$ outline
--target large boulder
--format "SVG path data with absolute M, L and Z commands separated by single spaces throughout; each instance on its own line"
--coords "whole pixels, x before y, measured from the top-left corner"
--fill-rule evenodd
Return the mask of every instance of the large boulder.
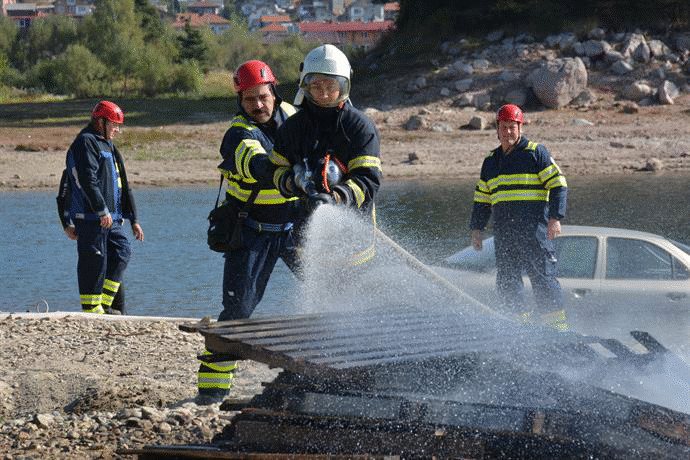
M 672 81 L 666 80 L 659 87 L 657 92 L 658 98 L 660 103 L 669 105 L 670 104 L 674 104 L 674 100 L 679 94 L 679 89 Z
M 549 108 L 559 109 L 567 105 L 577 96 L 587 88 L 587 82 L 588 76 L 586 68 L 582 60 L 578 57 L 572 58 L 555 59 L 547 62 L 532 73 L 528 79 L 528 83 L 531 87 L 538 100 L 545 106 Z
M 648 82 L 642 81 L 636 81 L 631 84 L 626 86 L 623 90 L 622 96 L 626 99 L 632 101 L 639 102 L 646 98 L 652 97 L 654 93 L 654 89 Z
M 648 63 L 651 58 L 651 51 L 643 34 L 634 33 L 630 35 L 625 43 L 621 52 L 626 58 L 632 58 L 639 62 Z

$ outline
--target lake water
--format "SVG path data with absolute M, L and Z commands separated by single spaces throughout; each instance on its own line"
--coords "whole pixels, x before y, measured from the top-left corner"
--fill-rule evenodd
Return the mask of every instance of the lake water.
M 198 318 L 208 316 L 216 318 L 221 309 L 222 256 L 209 250 L 205 244 L 206 217 L 215 199 L 217 188 L 207 187 L 137 188 L 135 195 L 146 240 L 142 243 L 132 240 L 133 255 L 125 276 L 127 302 L 130 314 Z M 44 311 L 47 304 L 50 311 L 79 311 L 76 271 L 76 245 L 64 236 L 55 209 L 55 191 L 0 192 L 0 230 L 2 234 L 0 274 L 0 311 Z M 690 191 L 690 185 L 684 177 L 641 174 L 627 177 L 569 178 L 570 191 L 568 216 L 565 223 L 622 227 L 659 233 L 679 241 L 690 242 L 690 213 L 686 204 Z M 424 263 L 435 264 L 469 243 L 469 232 L 467 228 L 475 180 L 448 181 L 385 181 L 376 204 L 379 227 L 395 241 Z M 254 314 L 292 313 L 299 310 L 300 294 L 297 283 L 283 263 L 279 261 L 264 298 Z

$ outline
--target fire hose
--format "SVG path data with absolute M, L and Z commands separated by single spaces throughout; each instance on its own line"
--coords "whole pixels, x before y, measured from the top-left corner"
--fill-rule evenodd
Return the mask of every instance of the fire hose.
M 477 300 L 452 283 L 419 260 L 379 229 L 374 227 L 377 238 L 383 241 L 399 254 L 411 268 L 423 275 L 428 279 L 458 295 L 474 307 L 493 316 L 503 319 L 511 319 L 506 316 L 493 309 Z M 312 199 L 318 195 L 315 184 L 311 179 L 311 175 L 303 166 L 298 164 L 293 167 L 295 174 L 295 185 L 303 191 L 308 198 Z
M 435 283 L 459 295 L 473 306 L 493 316 L 503 319 L 511 319 L 475 299 L 450 281 L 440 275 L 431 268 L 419 260 L 411 254 L 380 230 L 375 228 L 377 237 L 386 243 L 400 255 L 402 256 L 405 261 L 409 266 Z

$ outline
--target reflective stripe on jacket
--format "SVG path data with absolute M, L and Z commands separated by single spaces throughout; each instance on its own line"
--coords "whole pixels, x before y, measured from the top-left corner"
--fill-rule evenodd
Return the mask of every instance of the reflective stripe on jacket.
M 504 154 L 500 146 L 492 152 L 483 162 L 480 178 L 474 191 L 474 205 L 470 225 L 471 229 L 485 229 L 491 214 L 494 213 L 494 222 L 499 225 L 504 222 L 517 223 L 545 223 L 548 218 L 562 219 L 565 215 L 567 191 L 566 179 L 546 148 L 523 137 L 509 154 Z
M 265 163 L 269 164 L 268 153 L 272 150 L 277 130 L 296 110 L 293 106 L 276 98 L 277 107 L 270 123 L 256 124 L 244 110 L 240 110 L 231 121 L 230 126 L 224 136 L 220 149 L 223 161 L 218 167 L 227 180 L 226 200 L 247 201 L 254 187 L 260 187 L 259 192 L 248 214 L 257 221 L 269 223 L 283 223 L 292 219 L 297 198 L 285 198 L 272 186 L 257 181 L 250 167 L 252 162 L 263 156 Z
M 110 214 L 113 220 L 129 219 L 132 223 L 136 222 L 136 209 L 134 205 L 134 201 L 128 186 L 124 164 L 118 151 L 111 141 L 105 140 L 90 123 L 77 136 L 71 145 L 66 156 L 66 165 L 69 177 L 70 196 L 69 211 L 69 219 L 99 220 L 101 216 Z

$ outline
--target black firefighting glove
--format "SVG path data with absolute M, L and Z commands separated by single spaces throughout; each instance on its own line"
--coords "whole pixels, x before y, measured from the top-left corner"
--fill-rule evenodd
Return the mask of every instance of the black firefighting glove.
M 318 193 L 308 196 L 307 201 L 308 208 L 312 210 L 316 209 L 319 206 L 323 204 L 335 204 L 335 199 L 331 194 L 325 193 Z
M 350 204 L 350 196 L 345 186 L 339 185 L 333 187 L 333 190 L 331 194 L 333 196 L 335 204 L 347 206 Z
M 279 178 L 278 185 L 278 190 L 284 198 L 290 198 L 296 195 L 297 188 L 295 184 L 295 175 L 292 170 L 288 170 Z

